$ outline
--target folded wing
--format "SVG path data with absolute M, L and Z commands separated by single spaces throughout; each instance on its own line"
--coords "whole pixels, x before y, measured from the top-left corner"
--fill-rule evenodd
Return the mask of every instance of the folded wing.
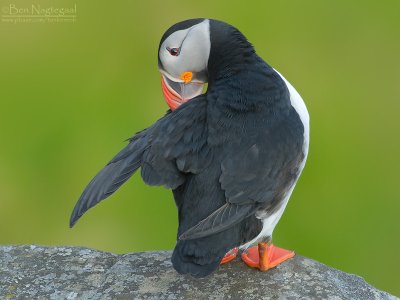
M 302 125 L 292 128 L 286 124 L 279 124 L 279 132 L 271 130 L 267 131 L 259 130 L 259 136 L 245 137 L 237 145 L 232 145 L 225 155 L 225 159 L 221 163 L 221 174 L 220 179 L 221 189 L 224 190 L 227 203 L 181 235 L 179 239 L 191 239 L 203 237 L 218 233 L 240 222 L 257 211 L 261 207 L 267 210 L 275 205 L 282 199 L 285 192 L 290 188 L 297 178 L 300 164 L 303 158 L 302 147 L 303 142 L 302 137 L 298 132 L 303 130 Z

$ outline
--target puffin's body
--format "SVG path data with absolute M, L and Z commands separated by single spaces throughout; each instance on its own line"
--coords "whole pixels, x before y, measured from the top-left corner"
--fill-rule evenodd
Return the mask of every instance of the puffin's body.
M 188 273 L 197 277 L 204 277 L 216 269 L 227 252 L 236 247 L 246 249 L 254 243 L 269 242 L 273 231 L 282 214 L 305 163 L 308 151 L 309 121 L 307 110 L 298 93 L 280 74 L 262 60 L 255 52 L 253 47 L 237 29 L 223 22 L 207 19 L 186 20 L 173 26 L 163 35 L 159 50 L 159 67 L 163 77 L 163 92 L 172 110 L 150 127 L 136 134 L 129 143 L 108 165 L 104 167 L 88 185 L 75 207 L 71 219 L 71 227 L 85 211 L 113 193 L 140 167 L 143 180 L 150 185 L 163 185 L 172 190 L 179 213 L 179 226 L 176 245 L 172 258 L 174 268 L 180 273 Z M 200 94 L 204 82 L 209 82 L 206 94 Z

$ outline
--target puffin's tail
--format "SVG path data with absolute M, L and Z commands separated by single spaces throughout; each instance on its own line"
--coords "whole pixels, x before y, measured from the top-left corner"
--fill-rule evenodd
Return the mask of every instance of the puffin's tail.
M 112 194 L 124 183 L 128 180 L 141 165 L 142 157 L 147 145 L 147 139 L 145 131 L 142 131 L 130 140 L 130 143 L 111 160 L 91 181 L 87 186 L 83 192 L 75 206 L 70 219 L 70 227 L 73 227 L 79 218 L 89 209 Z
M 225 230 L 208 236 L 195 239 L 183 240 L 178 239 L 172 257 L 173 266 L 178 273 L 183 274 L 188 274 L 199 278 L 207 276 L 217 269 L 225 255 L 234 248 L 254 239 L 260 232 L 263 226 L 262 221 L 254 216 L 251 216 Z
M 201 253 L 201 249 L 205 247 L 199 244 L 196 245 L 196 241 L 190 240 L 192 241 L 178 241 L 176 246 L 173 252 L 172 259 L 171 258 L 174 269 L 181 274 L 189 274 L 197 278 L 201 278 L 207 276 L 217 269 L 220 264 L 220 262 L 227 251 L 223 250 L 218 254 L 205 253 Z

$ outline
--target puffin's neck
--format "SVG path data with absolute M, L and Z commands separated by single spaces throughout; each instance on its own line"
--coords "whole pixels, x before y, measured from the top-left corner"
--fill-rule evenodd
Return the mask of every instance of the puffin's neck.
M 250 65 L 255 64 L 257 59 L 257 56 L 253 47 L 247 40 L 242 33 L 232 26 L 222 22 L 214 20 L 210 20 L 210 28 L 213 28 L 210 32 L 211 45 L 210 55 L 208 65 L 208 75 L 209 85 L 212 85 L 216 81 L 233 76 L 245 69 Z
M 276 115 L 286 112 L 290 109 L 290 96 L 287 88 L 284 82 L 277 72 L 254 53 L 238 63 L 227 62 L 227 64 L 222 64 L 209 82 L 207 93 L 207 99 L 219 107 L 219 109 L 230 115 L 238 113 L 252 112 L 265 114 L 268 113 Z
M 274 69 L 265 62 L 256 54 L 254 49 L 241 32 L 234 27 L 220 21 L 210 20 L 210 31 L 211 47 L 208 65 L 208 82 L 207 98 L 228 114 L 232 114 L 246 112 L 262 112 L 264 115 L 266 111 L 274 114 L 278 114 L 283 111 L 287 110 L 290 106 L 290 99 L 287 88 L 284 82 Z

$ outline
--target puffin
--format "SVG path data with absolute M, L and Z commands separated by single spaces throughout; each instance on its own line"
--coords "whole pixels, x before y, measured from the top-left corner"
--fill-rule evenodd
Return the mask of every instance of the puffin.
M 171 258 L 174 269 L 181 274 L 188 274 L 198 278 L 208 276 L 222 264 L 229 262 L 239 256 L 250 267 L 265 271 L 295 256 L 293 251 L 280 248 L 272 244 L 272 234 L 286 207 L 298 179 L 305 165 L 309 146 L 309 115 L 305 104 L 298 92 L 281 74 L 257 55 L 253 46 L 237 28 L 222 21 L 205 18 L 199 18 L 182 21 L 170 27 L 161 38 L 158 50 L 158 67 L 161 74 L 161 89 L 170 110 L 151 126 L 135 134 L 128 143 L 88 184 L 74 207 L 70 220 L 70 228 L 89 209 L 110 196 L 139 169 L 144 182 L 151 186 L 163 186 L 172 191 L 178 212 L 179 223 L 175 247 Z

